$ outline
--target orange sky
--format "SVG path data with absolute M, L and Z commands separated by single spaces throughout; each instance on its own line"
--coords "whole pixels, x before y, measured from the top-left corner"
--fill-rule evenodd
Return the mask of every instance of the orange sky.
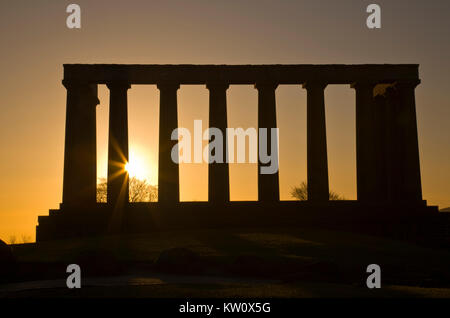
M 65 113 L 65 89 L 61 84 L 63 63 L 222 64 L 419 63 L 422 82 L 416 90 L 417 111 L 424 199 L 442 207 L 450 206 L 449 122 L 450 104 L 450 70 L 448 33 L 450 29 L 450 21 L 447 17 L 450 7 L 449 1 L 378 1 L 382 9 L 382 30 L 369 30 L 365 25 L 367 1 L 177 1 L 75 1 L 82 9 L 82 30 L 69 30 L 65 25 L 67 1 L 28 1 L 0 2 L 0 68 L 0 140 L 2 176 L 0 180 L 0 239 L 9 240 L 10 235 L 34 237 L 37 215 L 46 215 L 49 208 L 57 208 L 61 200 Z M 356 197 L 355 153 L 355 92 L 347 86 L 329 86 L 326 90 L 326 115 L 330 184 L 332 189 L 351 199 Z M 289 199 L 289 188 L 306 180 L 306 93 L 299 86 L 280 86 L 277 90 L 277 116 L 280 133 L 280 187 L 282 199 Z M 149 181 L 156 184 L 159 94 L 155 86 L 133 86 L 129 91 L 130 152 L 139 156 L 147 164 Z M 228 91 L 229 127 L 257 127 L 257 91 L 251 86 L 232 86 Z M 208 91 L 203 86 L 182 86 L 179 92 L 179 125 L 192 129 L 194 119 L 202 119 L 206 127 L 208 115 Z M 205 200 L 207 196 L 207 166 L 202 163 L 181 166 L 181 200 Z M 256 166 L 249 164 L 232 164 L 230 170 L 232 200 L 256 199 Z M 106 176 L 108 89 L 100 85 L 99 92 L 101 103 L 98 107 L 98 175 Z

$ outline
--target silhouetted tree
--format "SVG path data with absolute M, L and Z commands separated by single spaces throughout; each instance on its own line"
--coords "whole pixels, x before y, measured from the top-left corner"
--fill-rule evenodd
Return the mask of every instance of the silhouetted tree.
M 148 201 L 151 202 L 157 202 L 158 200 L 158 187 L 155 185 L 148 185 Z
M 107 201 L 107 180 L 104 178 L 100 178 L 98 183 L 97 186 L 96 194 L 97 202 L 106 203 Z
M 130 192 L 129 197 L 130 195 L 130 202 L 153 202 L 157 201 L 157 187 L 153 185 L 148 184 L 146 180 L 141 180 L 135 177 L 131 177 L 129 181 Z
M 308 199 L 308 189 L 307 184 L 304 180 L 300 185 L 301 186 L 293 187 L 291 189 L 290 195 L 296 200 L 305 201 Z M 340 195 L 339 194 L 335 192 L 330 190 L 329 195 L 329 200 L 345 200 L 345 197 Z
M 307 199 L 307 184 L 306 182 L 302 182 L 299 187 L 292 187 L 290 192 L 291 196 L 292 197 L 297 200 L 304 201 L 308 200 Z
M 158 198 L 158 190 L 157 186 L 148 184 L 146 180 L 141 180 L 135 177 L 129 178 L 129 194 L 130 202 L 156 202 Z M 100 178 L 97 187 L 97 202 L 107 202 L 107 180 L 104 178 Z

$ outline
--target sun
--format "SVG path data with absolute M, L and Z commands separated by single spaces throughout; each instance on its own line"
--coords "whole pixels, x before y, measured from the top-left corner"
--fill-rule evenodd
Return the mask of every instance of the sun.
M 139 179 L 144 180 L 147 178 L 147 170 L 145 165 L 140 157 L 134 156 L 130 156 L 130 158 L 129 162 L 125 165 L 125 169 L 128 173 L 130 177 L 135 177 Z

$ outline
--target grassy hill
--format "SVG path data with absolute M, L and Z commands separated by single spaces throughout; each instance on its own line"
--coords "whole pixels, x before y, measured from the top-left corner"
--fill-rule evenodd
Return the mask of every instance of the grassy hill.
M 94 277 L 101 276 L 159 277 L 163 274 L 171 275 L 173 284 L 128 287 L 142 292 L 142 296 L 187 295 L 204 297 L 211 296 L 253 296 L 259 294 L 265 297 L 297 297 L 358 295 L 367 296 L 368 290 L 365 286 L 367 265 L 375 263 L 381 266 L 383 288 L 385 295 L 441 295 L 450 296 L 450 250 L 421 247 L 403 242 L 369 236 L 317 229 L 280 228 L 268 229 L 249 229 L 186 231 L 165 232 L 142 235 L 114 236 L 14 245 L 14 252 L 27 280 L 65 278 L 65 265 L 75 262 L 80 263 L 85 275 Z M 175 271 L 170 272 L 158 262 L 161 253 L 176 248 L 181 248 L 191 252 L 191 258 L 175 259 Z M 208 292 L 201 288 L 202 284 L 178 283 L 176 277 L 186 277 L 223 277 L 208 284 Z M 115 287 L 109 288 L 109 294 L 115 291 L 121 295 L 127 295 L 126 288 Z M 79 292 L 85 296 L 96 295 L 96 287 Z M 251 282 L 256 279 L 271 287 L 261 290 L 261 285 Z M 240 278 L 239 283 L 227 283 L 227 277 Z M 60 290 L 62 296 L 67 292 Z

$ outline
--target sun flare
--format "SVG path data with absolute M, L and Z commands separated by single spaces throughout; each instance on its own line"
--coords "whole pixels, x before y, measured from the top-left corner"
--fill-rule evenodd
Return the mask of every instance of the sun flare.
M 147 173 L 147 169 L 143 161 L 140 157 L 133 156 L 132 158 L 130 155 L 130 158 L 129 162 L 125 165 L 125 169 L 129 174 L 130 177 L 135 177 L 139 179 L 144 180 L 148 178 Z

